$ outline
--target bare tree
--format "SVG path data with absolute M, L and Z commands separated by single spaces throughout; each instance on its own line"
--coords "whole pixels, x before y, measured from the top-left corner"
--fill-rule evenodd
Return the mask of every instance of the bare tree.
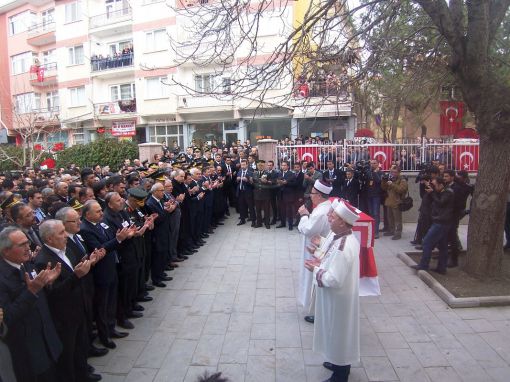
M 500 272 L 503 252 L 502 242 L 503 226 L 506 197 L 510 180 L 510 86 L 508 82 L 510 49 L 510 18 L 508 12 L 510 0 L 414 0 L 362 0 L 360 5 L 349 9 L 345 0 L 328 0 L 311 3 L 297 26 L 285 12 L 290 6 L 288 0 L 262 0 L 258 1 L 220 0 L 209 3 L 205 0 L 183 0 L 176 7 L 178 27 L 184 34 L 170 39 L 176 55 L 176 66 L 191 62 L 196 66 L 215 68 L 217 74 L 229 73 L 232 79 L 231 92 L 234 96 L 260 102 L 282 103 L 294 94 L 291 85 L 301 76 L 316 78 L 328 67 L 349 68 L 349 80 L 355 84 L 379 75 L 391 79 L 403 76 L 399 86 L 395 86 L 395 97 L 384 118 L 394 132 L 402 106 L 420 111 L 427 105 L 427 99 L 409 102 L 409 90 L 436 81 L 438 73 L 459 88 L 470 111 L 474 114 L 480 138 L 480 163 L 469 228 L 467 271 L 478 277 L 494 277 Z M 281 29 L 278 39 L 268 41 L 261 32 L 271 18 L 282 22 L 269 25 Z M 285 82 L 281 92 L 272 91 L 276 82 Z M 214 89 L 204 89 L 204 93 L 221 95 Z M 192 20 L 186 25 L 180 25 L 179 20 Z M 414 80 L 415 87 L 406 86 Z M 188 91 L 195 92 L 188 84 Z

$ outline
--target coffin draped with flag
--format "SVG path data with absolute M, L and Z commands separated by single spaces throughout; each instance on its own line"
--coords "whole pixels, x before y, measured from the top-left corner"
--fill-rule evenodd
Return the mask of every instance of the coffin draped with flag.
M 374 253 L 374 229 L 375 221 L 373 218 L 359 210 L 354 208 L 360 217 L 353 226 L 353 232 L 360 243 L 360 253 L 359 257 L 360 267 L 359 296 L 377 296 L 381 295 L 377 269 Z M 330 198 L 331 202 L 332 201 L 338 198 Z

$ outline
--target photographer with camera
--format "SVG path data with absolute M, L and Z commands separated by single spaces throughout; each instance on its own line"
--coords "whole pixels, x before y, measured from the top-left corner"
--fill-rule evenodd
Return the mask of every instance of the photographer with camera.
M 439 175 L 439 168 L 432 166 L 426 166 L 421 171 L 417 177 L 416 181 L 420 183 L 419 188 L 421 200 L 421 204 L 419 208 L 419 214 L 414 238 L 411 242 L 411 244 L 416 245 L 415 249 L 422 250 L 422 241 L 429 228 L 432 223 L 431 210 L 432 200 L 430 194 L 425 191 L 426 187 L 430 185 L 431 180 L 437 178 Z
M 426 186 L 425 191 L 432 196 L 432 224 L 423 240 L 423 253 L 418 265 L 411 266 L 411 268 L 418 270 L 428 270 L 432 252 L 433 249 L 437 246 L 439 250 L 439 255 L 437 267 L 434 271 L 441 274 L 446 274 L 448 257 L 448 237 L 450 229 L 454 216 L 454 194 L 451 188 L 449 188 L 443 178 L 439 177 L 430 182 L 430 184 Z
M 408 191 L 408 185 L 406 180 L 401 175 L 399 166 L 392 166 L 389 175 L 385 174 L 382 178 L 381 188 L 388 193 L 385 201 L 385 205 L 387 208 L 389 220 L 389 230 L 383 234 L 386 236 L 393 236 L 391 240 L 398 240 L 401 238 L 402 228 L 402 212 L 399 207 L 404 197 Z

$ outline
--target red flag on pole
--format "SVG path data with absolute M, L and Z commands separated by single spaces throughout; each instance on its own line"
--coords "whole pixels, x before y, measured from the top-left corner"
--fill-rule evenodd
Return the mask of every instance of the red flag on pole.
M 440 117 L 440 136 L 451 136 L 455 134 L 458 130 L 463 129 L 462 120 L 464 112 L 464 103 L 457 101 L 440 101 L 440 108 L 441 112 Z
M 393 155 L 393 147 L 390 145 L 370 145 L 369 148 L 370 158 L 378 161 L 381 169 L 386 171 L 390 169 Z

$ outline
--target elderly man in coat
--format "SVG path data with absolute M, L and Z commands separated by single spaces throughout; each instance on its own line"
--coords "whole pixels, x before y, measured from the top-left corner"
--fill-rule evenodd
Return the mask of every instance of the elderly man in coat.
M 303 261 L 312 258 L 306 249 L 310 244 L 310 239 L 318 235 L 325 237 L 330 231 L 327 214 L 331 207 L 331 203 L 328 198 L 332 190 L 332 186 L 321 180 L 316 180 L 313 187 L 310 191 L 310 198 L 314 208 L 311 213 L 304 205 L 299 208 L 298 212 L 301 216 L 298 228 L 299 232 L 304 235 L 303 256 Z M 312 278 L 310 273 L 301 268 L 299 290 L 300 288 L 299 302 L 308 310 L 311 302 L 311 294 Z M 309 315 L 304 317 L 307 322 L 314 323 L 313 315 Z
M 359 293 L 359 257 L 360 245 L 352 231 L 352 227 L 359 217 L 355 209 L 346 202 L 342 200 L 334 202 L 328 216 L 331 229 L 334 235 L 323 252 L 322 258 L 313 258 L 305 261 L 304 267 L 312 274 L 316 290 L 314 338 L 313 336 L 313 351 L 319 353 L 326 361 L 323 365 L 334 372 L 327 382 L 347 382 L 350 371 L 350 365 L 360 361 Z

